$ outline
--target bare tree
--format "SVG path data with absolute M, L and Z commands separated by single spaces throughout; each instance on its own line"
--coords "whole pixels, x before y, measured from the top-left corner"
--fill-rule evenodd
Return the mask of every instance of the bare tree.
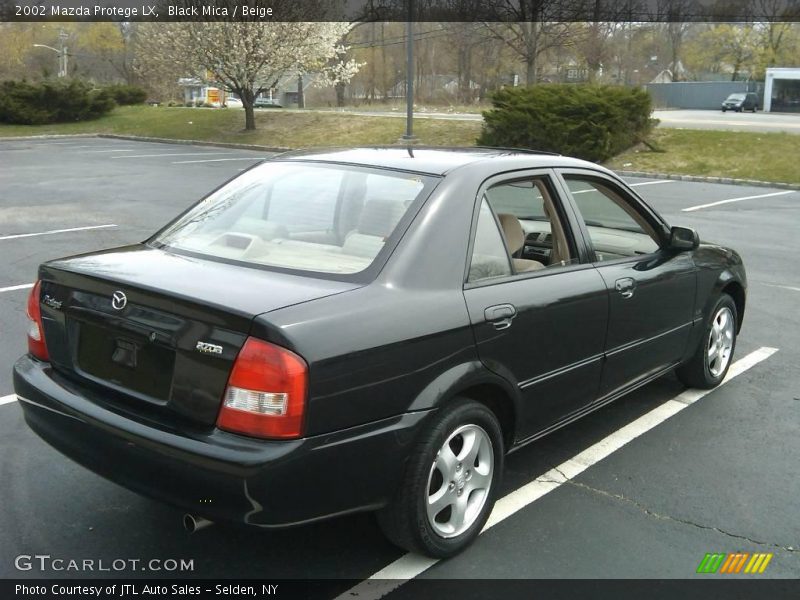
M 692 0 L 658 0 L 656 6 L 657 11 L 656 20 L 665 22 L 663 31 L 669 43 L 670 58 L 668 67 L 672 74 L 673 81 L 678 81 L 681 77 L 681 55 L 685 38 L 692 25 L 689 19 L 692 15 L 691 11 L 695 6 Z
M 499 39 L 503 41 L 524 63 L 526 68 L 526 85 L 534 85 L 538 79 L 539 59 L 547 50 L 570 44 L 574 28 L 573 23 L 562 21 L 564 0 L 498 0 L 492 4 L 494 13 L 498 15 L 499 22 L 486 22 L 487 28 Z

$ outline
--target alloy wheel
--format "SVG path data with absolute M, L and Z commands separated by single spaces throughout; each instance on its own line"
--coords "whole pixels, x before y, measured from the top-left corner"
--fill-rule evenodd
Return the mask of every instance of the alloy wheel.
M 718 310 L 713 319 L 708 341 L 706 362 L 710 374 L 715 378 L 720 376 L 726 369 L 730 360 L 734 341 L 734 318 L 732 312 L 728 307 L 724 306 Z
M 431 466 L 427 484 L 426 508 L 429 524 L 437 534 L 445 538 L 455 537 L 465 532 L 478 519 L 488 498 L 493 478 L 494 460 L 494 452 L 491 439 L 484 429 L 476 425 L 468 424 L 456 429 L 447 439 L 439 450 Z

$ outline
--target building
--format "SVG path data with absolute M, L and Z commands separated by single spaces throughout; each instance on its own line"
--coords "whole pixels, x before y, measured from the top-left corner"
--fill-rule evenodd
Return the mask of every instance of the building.
M 196 78 L 179 78 L 178 85 L 182 88 L 184 97 L 184 104 L 194 106 L 198 106 L 209 105 L 215 107 L 219 107 L 224 99 L 224 95 L 220 89 L 200 80 Z
M 768 68 L 766 71 L 763 109 L 767 112 L 800 112 L 800 68 Z

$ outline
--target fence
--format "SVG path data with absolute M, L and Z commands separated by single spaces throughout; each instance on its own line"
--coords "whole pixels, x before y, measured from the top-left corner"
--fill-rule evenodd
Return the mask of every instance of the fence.
M 759 94 L 759 106 L 763 108 L 763 84 L 751 81 L 713 81 L 711 82 L 688 82 L 654 83 L 645 85 L 653 100 L 653 108 L 712 109 L 719 109 L 722 102 L 730 93 L 753 92 Z

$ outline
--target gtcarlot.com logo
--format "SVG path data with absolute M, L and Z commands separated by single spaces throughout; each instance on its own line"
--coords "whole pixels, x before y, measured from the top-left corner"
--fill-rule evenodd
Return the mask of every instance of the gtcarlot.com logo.
M 735 553 L 706 553 L 703 559 L 696 570 L 697 573 L 708 574 L 763 574 L 773 557 L 773 553 L 755 553 L 737 552 Z
M 150 559 L 130 558 L 103 559 L 85 558 L 80 559 L 53 557 L 49 555 L 40 554 L 32 555 L 22 554 L 16 557 L 14 563 L 16 570 L 25 571 L 37 570 L 41 571 L 98 572 L 122 572 L 126 571 L 165 572 L 185 572 L 194 570 L 194 559 L 154 558 Z

